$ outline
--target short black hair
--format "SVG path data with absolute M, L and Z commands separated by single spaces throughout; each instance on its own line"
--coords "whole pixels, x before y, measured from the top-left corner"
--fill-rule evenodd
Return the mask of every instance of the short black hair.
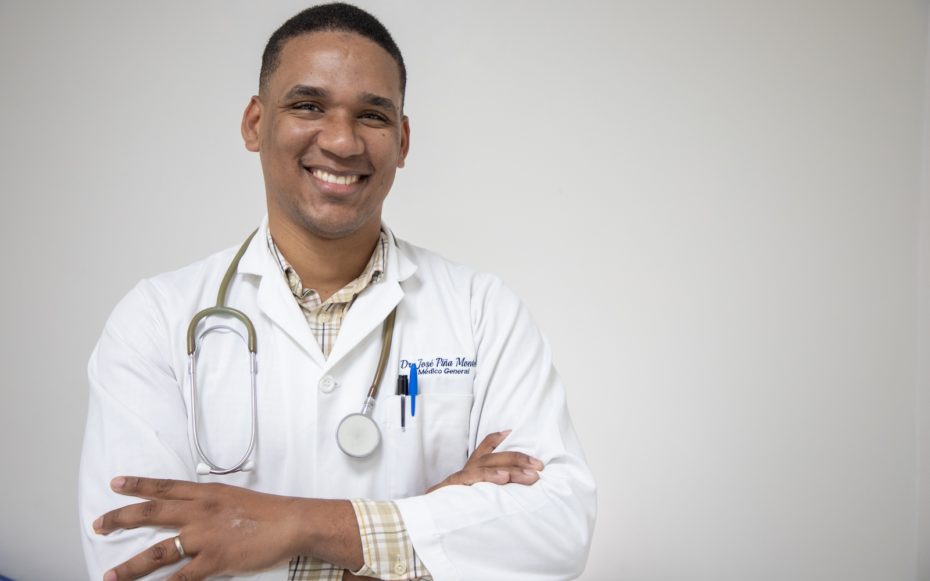
M 272 34 L 263 52 L 259 84 L 259 89 L 265 86 L 268 79 L 278 66 L 280 53 L 287 41 L 301 35 L 319 31 L 334 31 L 355 33 L 374 42 L 392 56 L 399 68 L 401 95 L 405 96 L 406 80 L 406 70 L 401 52 L 388 31 L 380 21 L 369 13 L 355 6 L 344 3 L 331 3 L 314 6 L 304 10 L 289 19 Z

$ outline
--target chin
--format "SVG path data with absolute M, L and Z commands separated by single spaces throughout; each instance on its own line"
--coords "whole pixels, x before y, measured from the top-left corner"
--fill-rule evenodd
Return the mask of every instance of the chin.
M 321 220 L 317 218 L 309 217 L 305 217 L 301 222 L 304 229 L 313 235 L 319 238 L 333 240 L 344 238 L 354 235 L 358 232 L 366 229 L 370 222 L 357 220 Z

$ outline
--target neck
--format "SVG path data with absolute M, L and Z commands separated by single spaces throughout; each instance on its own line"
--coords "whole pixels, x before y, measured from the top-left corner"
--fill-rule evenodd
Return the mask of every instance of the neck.
M 315 290 L 320 296 L 321 302 L 326 300 L 361 274 L 371 257 L 380 235 L 380 222 L 373 222 L 374 227 L 364 228 L 346 237 L 335 239 L 322 238 L 311 233 L 305 229 L 285 221 L 275 221 L 269 215 L 269 227 L 275 244 L 300 277 L 303 287 Z

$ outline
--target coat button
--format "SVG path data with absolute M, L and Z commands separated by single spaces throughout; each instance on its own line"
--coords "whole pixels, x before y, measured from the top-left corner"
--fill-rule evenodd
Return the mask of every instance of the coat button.
M 402 561 L 399 556 L 395 563 L 394 568 L 394 573 L 397 575 L 401 575 L 405 573 L 407 569 L 406 563 Z
M 338 386 L 338 382 L 330 375 L 326 375 L 320 379 L 319 384 L 319 388 L 322 392 L 326 393 L 330 393 Z

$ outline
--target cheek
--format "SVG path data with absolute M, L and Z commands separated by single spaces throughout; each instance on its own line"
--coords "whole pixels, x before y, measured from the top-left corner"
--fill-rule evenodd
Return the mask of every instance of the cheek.
M 403 165 L 402 145 L 397 134 L 387 131 L 378 133 L 376 142 L 368 144 L 375 147 L 370 147 L 369 151 L 373 152 L 372 156 L 375 157 L 374 151 L 377 151 L 377 167 L 390 174 Z M 393 178 L 385 178 L 389 181 Z
M 270 142 L 277 151 L 284 154 L 291 153 L 298 156 L 305 150 L 308 144 L 312 140 L 313 128 L 307 124 L 294 121 L 295 120 L 284 120 L 277 123 L 273 129 L 273 135 L 270 136 Z

